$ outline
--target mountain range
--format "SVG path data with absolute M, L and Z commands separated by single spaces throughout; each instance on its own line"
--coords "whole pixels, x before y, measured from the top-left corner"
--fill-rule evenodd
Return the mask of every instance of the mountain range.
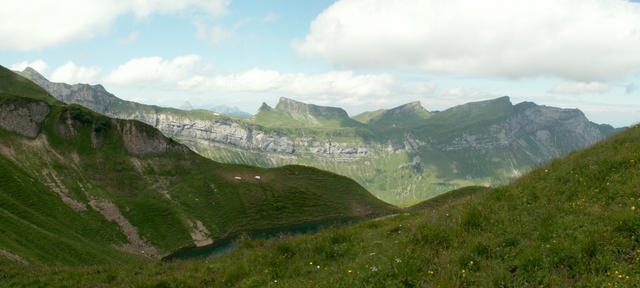
M 282 97 L 274 108 L 264 103 L 255 115 L 247 119 L 219 114 L 206 110 L 182 110 L 141 104 L 120 99 L 108 92 L 100 85 L 53 83 L 28 67 L 20 74 L 36 83 L 62 102 L 78 104 L 111 117 L 138 120 L 150 125 L 202 155 L 220 162 L 272 167 L 295 164 L 315 167 L 351 177 L 380 199 L 393 204 L 414 203 L 462 186 L 475 185 L 488 186 L 502 184 L 551 159 L 591 145 L 619 130 L 607 125 L 600 125 L 589 121 L 581 111 L 544 106 L 529 102 L 512 104 L 509 97 L 504 97 L 459 105 L 443 111 L 428 111 L 417 101 L 394 108 L 367 112 L 351 117 L 341 108 L 308 104 Z
M 79 105 L 63 103 L 29 80 L 0 66 L 0 235 L 0 254 L 23 263 L 79 265 L 140 262 L 147 258 L 156 259 L 186 247 L 206 245 L 218 240 L 245 232 L 319 222 L 340 221 L 385 215 L 398 210 L 394 207 L 381 201 L 351 179 L 311 167 L 289 166 L 268 169 L 241 165 L 219 163 L 201 156 L 147 124 L 137 121 L 110 118 Z M 65 86 L 56 91 L 74 91 L 87 95 L 100 90 L 95 86 Z M 118 99 L 97 97 L 93 99 L 118 103 Z

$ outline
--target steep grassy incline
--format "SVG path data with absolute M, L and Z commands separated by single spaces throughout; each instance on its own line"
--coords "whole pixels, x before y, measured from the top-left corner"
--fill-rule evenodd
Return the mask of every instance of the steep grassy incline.
M 640 282 L 640 127 L 636 126 L 592 147 L 552 161 L 506 186 L 493 189 L 470 188 L 456 191 L 449 197 L 436 199 L 420 204 L 423 209 L 377 221 L 366 221 L 350 227 L 324 231 L 314 235 L 266 240 L 249 240 L 239 243 L 239 247 L 229 255 L 206 261 L 189 261 L 118 269 L 112 268 L 54 269 L 26 268 L 17 264 L 2 267 L 9 284 L 46 283 L 60 286 L 64 283 L 92 286 L 101 284 L 142 286 L 301 287 L 514 287 L 637 287 Z
M 51 104 L 59 102 L 45 90 L 36 84 L 26 78 L 19 75 L 0 65 L 0 92 L 8 94 L 17 95 L 44 101 L 45 102 Z
M 272 169 L 218 163 L 197 155 L 153 128 L 138 121 L 112 119 L 77 105 L 47 104 L 38 100 L 0 93 L 0 223 L 0 259 L 17 259 L 34 264 L 98 264 L 142 261 L 143 257 L 157 258 L 183 247 L 208 244 L 216 239 L 249 230 L 271 228 L 309 222 L 390 214 L 395 208 L 380 201 L 355 182 L 347 178 L 313 168 L 298 166 L 288 166 Z

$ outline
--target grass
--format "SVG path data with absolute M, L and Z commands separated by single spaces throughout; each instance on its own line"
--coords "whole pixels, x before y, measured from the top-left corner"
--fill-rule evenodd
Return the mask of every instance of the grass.
M 0 91 L 7 94 L 18 95 L 22 97 L 26 97 L 43 101 L 49 104 L 53 104 L 57 102 L 57 100 L 42 88 L 31 81 L 19 75 L 0 65 Z
M 0 187 L 0 230 L 4 236 L 0 241 L 0 249 L 16 254 L 33 264 L 62 265 L 84 265 L 146 262 L 143 258 L 124 253 L 118 248 L 129 242 L 118 225 L 106 219 L 89 204 L 91 200 L 110 201 L 136 230 L 142 240 L 156 248 L 161 255 L 194 245 L 191 235 L 195 228 L 190 224 L 200 221 L 209 232 L 209 238 L 217 239 L 246 231 L 283 227 L 313 221 L 382 215 L 396 211 L 394 207 L 380 201 L 355 182 L 345 177 L 308 167 L 291 166 L 269 169 L 215 162 L 191 152 L 173 152 L 136 155 L 128 152 L 123 134 L 127 133 L 135 145 L 150 145 L 176 147 L 180 145 L 148 125 L 137 121 L 112 119 L 77 105 L 63 105 L 56 102 L 41 127 L 40 137 L 29 140 L 15 133 L 0 130 L 0 169 L 2 180 Z M 0 94 L 0 105 L 25 105 L 38 99 Z M 79 212 L 63 202 L 58 194 L 63 194 L 84 207 Z M 256 181 L 255 175 L 263 177 Z
M 312 235 L 269 239 L 241 240 L 237 249 L 228 255 L 208 260 L 137 264 L 120 267 L 109 266 L 91 267 L 46 267 L 9 264 L 1 266 L 0 274 L 6 286 L 61 286 L 202 287 L 433 287 L 441 286 L 518 287 L 540 286 L 545 287 L 637 287 L 640 283 L 640 191 L 640 127 L 634 127 L 597 145 L 553 161 L 505 186 L 491 189 L 467 188 L 422 203 L 403 214 L 381 220 L 361 222 L 348 227 L 325 230 Z
M 295 143 L 295 152 L 290 154 L 263 151 L 256 147 L 248 148 L 190 136 L 183 133 L 180 129 L 163 131 L 167 135 L 188 146 L 199 154 L 219 162 L 271 167 L 293 164 L 311 166 L 350 177 L 382 200 L 398 205 L 417 202 L 454 189 L 470 185 L 501 185 L 550 159 L 584 147 L 588 141 L 552 122 L 534 132 L 505 125 L 505 121 L 519 115 L 536 104 L 522 103 L 513 106 L 508 97 L 464 104 L 439 112 L 428 112 L 415 102 L 391 109 L 366 112 L 351 118 L 340 108 L 318 106 L 284 99 L 273 109 L 266 106 L 253 118 L 243 119 L 224 116 L 205 110 L 182 110 L 128 102 L 109 94 L 110 98 L 95 104 L 111 103 L 109 107 L 103 107 L 108 115 L 120 118 L 140 118 L 155 126 L 158 115 L 170 117 L 177 122 L 188 123 L 203 121 L 230 123 L 248 131 L 260 131 L 280 137 L 287 137 Z M 312 153 L 308 144 L 318 141 L 322 147 L 335 142 L 346 147 L 365 147 L 368 151 L 367 157 L 353 157 L 342 155 Z M 537 132 L 549 132 L 552 143 L 542 143 L 537 138 Z M 616 130 L 606 125 L 592 126 L 606 135 L 612 135 Z M 509 146 L 499 136 L 503 131 L 508 138 Z M 470 139 L 481 147 L 475 147 L 466 142 Z M 419 164 L 413 163 L 417 156 L 422 160 Z

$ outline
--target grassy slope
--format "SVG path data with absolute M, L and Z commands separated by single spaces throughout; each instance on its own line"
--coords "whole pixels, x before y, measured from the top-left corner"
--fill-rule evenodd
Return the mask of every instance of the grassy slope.
M 351 118 L 361 123 L 366 124 L 372 119 L 377 117 L 381 114 L 388 110 L 389 109 L 377 109 L 379 110 L 371 111 L 367 111 L 359 114 L 352 117 Z
M 54 104 L 58 101 L 42 88 L 31 81 L 19 75 L 0 65 L 0 92 L 15 95 L 19 95 L 43 101 L 50 104 Z
M 604 286 L 637 287 L 640 283 L 640 166 L 640 127 L 636 126 L 601 143 L 544 165 L 509 185 L 495 189 L 455 192 L 459 195 L 437 205 L 426 203 L 420 205 L 428 208 L 378 221 L 363 222 L 349 227 L 324 231 L 314 235 L 266 240 L 246 240 L 231 254 L 216 259 L 135 266 L 119 269 L 114 267 L 57 269 L 30 267 L 14 264 L 1 268 L 8 285 L 43 283 L 53 286 L 76 285 L 125 285 L 153 287 L 193 286 L 284 287 L 407 287 L 497 286 L 518 287 L 538 286 L 549 287 L 600 287 Z
M 401 205 L 411 204 L 459 187 L 470 185 L 500 185 L 538 164 L 531 159 L 544 155 L 544 151 L 533 151 L 539 144 L 528 135 L 520 135 L 531 151 L 526 152 L 510 147 L 496 147 L 479 151 L 475 149 L 444 151 L 428 148 L 439 143 L 450 143 L 453 137 L 461 137 L 464 133 L 481 134 L 488 133 L 487 128 L 494 124 L 499 124 L 512 114 L 532 103 L 522 103 L 512 106 L 507 97 L 461 105 L 441 112 L 429 113 L 416 103 L 411 103 L 391 109 L 364 113 L 351 119 L 341 109 L 311 105 L 293 101 L 283 101 L 290 104 L 272 109 L 266 105 L 254 118 L 232 120 L 208 111 L 187 111 L 139 104 L 118 99 L 114 95 L 111 108 L 118 118 L 118 113 L 128 114 L 143 111 L 150 114 L 162 114 L 174 116 L 186 122 L 196 119 L 217 121 L 224 118 L 248 129 L 262 130 L 266 133 L 273 133 L 291 138 L 312 137 L 321 141 L 336 143 L 348 143 L 352 146 L 369 146 L 369 156 L 355 161 L 341 161 L 341 156 L 318 157 L 312 153 L 302 154 L 299 148 L 295 154 L 258 153 L 230 145 L 218 144 L 209 145 L 174 135 L 169 135 L 204 156 L 219 162 L 254 165 L 264 167 L 269 167 L 293 164 L 310 166 L 347 176 L 355 180 L 376 196 L 388 202 Z M 404 147 L 406 138 L 416 139 L 419 144 L 417 151 L 388 153 L 387 147 Z M 555 143 L 563 154 L 578 148 L 568 137 L 553 137 L 563 143 Z M 611 127 L 602 124 L 601 129 L 605 136 L 614 132 Z M 422 162 L 417 165 L 411 165 L 417 155 Z
M 137 228 L 141 237 L 157 248 L 161 254 L 192 244 L 189 222 L 201 221 L 214 238 L 249 230 L 283 226 L 299 223 L 337 218 L 390 213 L 393 208 L 375 198 L 359 185 L 347 178 L 313 168 L 297 166 L 289 166 L 271 169 L 217 163 L 192 153 L 170 153 L 141 156 L 130 155 L 125 148 L 119 128 L 129 122 L 143 135 L 160 135 L 158 131 L 137 121 L 114 120 L 77 105 L 54 105 L 50 114 L 42 125 L 42 134 L 36 139 L 27 139 L 12 132 L 0 130 L 0 167 L 4 181 L 0 188 L 0 229 L 6 237 L 0 238 L 0 249 L 19 255 L 31 263 L 40 264 L 99 264 L 138 261 L 135 257 L 118 251 L 110 245 L 119 246 L 127 242 L 117 225 L 106 220 L 87 204 L 91 199 L 103 199 L 113 202 L 127 219 Z M 66 192 L 73 199 L 89 208 L 85 211 L 74 211 L 46 186 L 47 182 Z M 40 97 L 27 98 L 2 94 L 0 104 L 23 105 Z M 39 241 L 25 241 L 26 235 Z M 261 181 L 253 180 L 254 175 L 261 175 Z M 236 181 L 235 176 L 241 176 L 244 180 Z

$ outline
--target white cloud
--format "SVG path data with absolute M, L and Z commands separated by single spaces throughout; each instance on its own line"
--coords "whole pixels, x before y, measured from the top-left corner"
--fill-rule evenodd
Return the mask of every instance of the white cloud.
M 102 69 L 98 67 L 86 67 L 78 66 L 70 61 L 54 70 L 50 76 L 50 80 L 54 82 L 62 82 L 71 84 L 80 83 L 97 83 L 97 76 L 101 73 Z
M 596 93 L 600 94 L 609 91 L 610 87 L 604 83 L 592 81 L 593 82 L 577 82 L 563 83 L 559 84 L 552 88 L 549 92 L 556 94 L 591 94 Z
M 182 91 L 189 95 L 198 94 L 212 95 L 249 94 L 253 97 L 277 94 L 281 96 L 294 97 L 301 100 L 312 100 L 319 104 L 333 104 L 356 105 L 375 102 L 386 103 L 395 88 L 395 82 L 392 76 L 386 73 L 357 75 L 350 71 L 332 71 L 324 73 L 311 75 L 300 73 L 282 73 L 272 70 L 265 70 L 256 68 L 236 73 L 224 74 L 214 74 L 210 72 L 210 67 L 201 61 L 201 57 L 197 55 L 186 55 L 170 59 L 165 59 L 158 57 L 135 58 L 118 67 L 101 80 L 105 83 L 117 85 L 124 87 L 161 87 L 166 90 Z
M 169 84 L 174 83 L 187 77 L 196 71 L 201 58 L 197 55 L 185 55 L 169 60 L 165 60 L 160 57 L 155 57 L 135 58 L 120 66 L 113 71 L 103 79 L 105 83 L 132 86 L 143 86 L 159 84 Z
M 10 69 L 16 71 L 23 71 L 25 68 L 30 67 L 42 74 L 48 70 L 49 66 L 46 62 L 41 59 L 37 59 L 37 60 L 31 62 L 25 61 L 17 63 L 11 65 Z
M 230 0 L 185 0 L 181 1 L 169 0 L 70 0 L 59 1 L 39 0 L 22 0 L 20 1 L 3 1 L 0 15 L 0 50 L 31 50 L 54 46 L 71 41 L 89 39 L 108 29 L 117 17 L 130 13 L 139 18 L 146 17 L 154 13 L 167 14 L 182 12 L 194 8 L 214 16 L 226 14 Z
M 417 68 L 430 73 L 458 73 L 478 75 L 517 77 L 544 75 L 553 75 L 580 81 L 590 81 L 616 78 L 640 70 L 640 18 L 640 5 L 626 0 L 535 0 L 488 0 L 484 1 L 466 0 L 407 0 L 399 1 L 339 0 L 315 18 L 306 37 L 292 42 L 292 46 L 302 57 L 321 57 L 335 65 L 359 68 Z
M 242 92 L 265 93 L 275 93 L 303 100 L 314 99 L 319 104 L 329 103 L 351 105 L 363 104 L 372 101 L 385 101 L 385 96 L 390 96 L 394 85 L 394 78 L 389 74 L 375 74 L 355 75 L 350 71 L 333 71 L 320 74 L 309 75 L 300 73 L 282 73 L 271 70 L 252 69 L 244 72 L 225 75 L 201 76 L 195 76 L 179 82 L 179 88 L 187 90 L 218 92 Z

